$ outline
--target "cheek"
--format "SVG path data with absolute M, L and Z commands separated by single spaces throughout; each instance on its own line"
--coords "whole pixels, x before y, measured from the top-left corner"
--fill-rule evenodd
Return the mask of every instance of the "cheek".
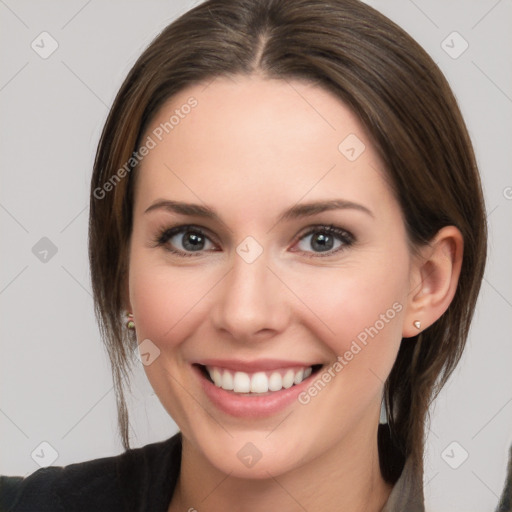
M 180 421 L 180 428 L 186 428 L 187 424 L 193 423 L 193 416 L 199 414 L 190 403 L 189 396 L 184 390 L 182 377 L 177 379 L 172 377 L 181 373 L 183 362 L 180 345 L 194 332 L 194 326 L 190 323 L 201 308 L 201 299 L 206 292 L 190 273 L 177 268 L 173 269 L 161 263 L 155 264 L 153 258 L 142 250 L 133 250 L 132 255 L 129 276 L 130 299 L 135 319 L 138 342 L 148 339 L 159 348 L 159 355 L 152 363 L 144 366 L 144 372 L 162 404 L 172 418 Z
M 163 267 L 156 267 L 146 264 L 142 258 L 138 263 L 130 267 L 130 296 L 136 323 L 137 334 L 139 338 L 148 338 L 159 344 L 162 339 L 171 339 L 175 337 L 174 331 L 180 320 L 192 306 L 188 302 L 193 302 L 194 294 L 188 281 L 187 293 L 183 293 L 185 281 L 181 287 L 179 273 L 171 272 Z
M 212 268 L 204 267 L 170 265 L 153 250 L 149 251 L 139 248 L 133 248 L 129 274 L 130 300 L 134 315 L 139 342 L 148 337 L 163 350 L 170 351 L 190 336 L 197 326 L 196 321 L 207 314 L 207 308 L 211 306 L 209 293 L 219 277 Z
M 346 361 L 358 360 L 357 364 L 349 364 L 354 369 L 359 367 L 373 368 L 378 375 L 389 372 L 394 361 L 401 341 L 402 321 L 408 289 L 408 258 L 404 255 L 395 255 L 394 263 L 385 259 L 373 259 L 370 265 L 353 266 L 341 269 L 330 269 L 322 274 L 313 269 L 309 278 L 305 275 L 301 280 L 301 285 L 305 298 L 304 302 L 311 305 L 317 315 L 309 327 L 336 356 L 344 356 Z

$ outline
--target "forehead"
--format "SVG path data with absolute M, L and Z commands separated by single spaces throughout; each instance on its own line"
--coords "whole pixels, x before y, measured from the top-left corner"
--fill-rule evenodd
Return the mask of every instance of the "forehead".
M 386 203 L 387 188 L 379 158 L 357 116 L 331 92 L 306 82 L 294 80 L 270 80 L 257 77 L 236 76 L 232 79 L 223 77 L 186 88 L 171 98 L 157 113 L 143 137 L 143 142 L 151 138 L 155 145 L 143 160 L 139 168 L 138 195 L 148 201 L 167 195 L 196 202 L 198 198 L 210 204 L 217 198 L 224 202 L 228 197 L 233 204 L 237 198 L 247 208 L 282 198 L 294 203 L 307 195 L 308 200 L 331 197 L 373 202 L 380 196 L 379 203 Z

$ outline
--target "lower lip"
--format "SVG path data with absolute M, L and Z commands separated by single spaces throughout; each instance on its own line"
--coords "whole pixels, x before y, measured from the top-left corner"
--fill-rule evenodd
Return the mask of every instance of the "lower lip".
M 200 368 L 194 365 L 193 369 L 199 377 L 202 386 L 205 393 L 211 401 L 223 412 L 236 417 L 255 418 L 270 416 L 279 412 L 298 400 L 298 395 L 308 387 L 312 378 L 317 372 L 316 372 L 300 383 L 289 388 L 263 395 L 254 394 L 253 396 L 242 395 L 218 387 L 204 376 Z

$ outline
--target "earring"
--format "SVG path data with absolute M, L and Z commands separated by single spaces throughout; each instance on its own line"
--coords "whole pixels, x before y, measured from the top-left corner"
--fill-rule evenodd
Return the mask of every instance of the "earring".
M 126 321 L 126 327 L 131 330 L 135 329 L 135 324 L 133 320 L 133 313 L 129 312 L 127 312 L 126 315 L 127 320 Z
M 419 330 L 421 329 L 421 322 L 419 321 L 414 321 L 413 323 L 415 327 Z

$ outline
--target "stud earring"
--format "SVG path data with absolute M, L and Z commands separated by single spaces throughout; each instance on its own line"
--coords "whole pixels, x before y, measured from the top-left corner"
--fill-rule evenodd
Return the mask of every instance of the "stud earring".
M 421 322 L 419 321 L 414 321 L 413 323 L 414 325 L 418 330 L 421 329 Z
M 135 329 L 135 324 L 133 320 L 133 313 L 129 312 L 127 312 L 126 315 L 127 320 L 126 321 L 126 327 L 131 330 Z

